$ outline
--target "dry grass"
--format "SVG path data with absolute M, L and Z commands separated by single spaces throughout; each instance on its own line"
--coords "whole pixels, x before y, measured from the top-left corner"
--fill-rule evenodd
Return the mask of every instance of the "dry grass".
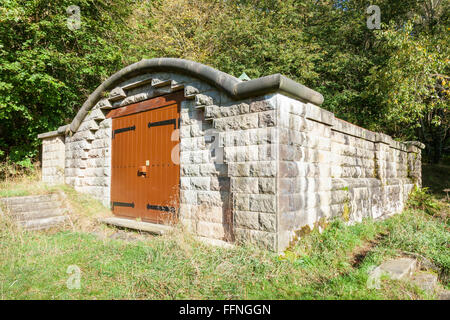
M 42 194 L 47 194 L 58 190 L 59 186 L 49 186 L 40 182 L 41 170 L 37 166 L 31 169 L 15 169 L 13 165 L 10 165 L 13 167 L 6 169 L 6 164 L 0 164 L 0 175 L 5 178 L 0 180 L 0 197 L 7 197 L 22 196 Z
M 177 225 L 172 232 L 159 237 L 135 233 L 133 241 L 110 239 L 111 235 L 117 234 L 117 229 L 107 227 L 96 222 L 97 217 L 111 214 L 98 201 L 87 195 L 78 194 L 73 188 L 66 186 L 47 187 L 35 180 L 24 177 L 2 183 L 2 195 L 21 188 L 29 194 L 63 191 L 66 195 L 66 205 L 70 208 L 72 223 L 64 228 L 41 232 L 30 232 L 19 230 L 6 216 L 0 218 L 0 298 L 5 299 L 255 299 L 412 299 L 435 298 L 406 283 L 383 279 L 380 290 L 370 289 L 366 285 L 370 269 L 389 258 L 410 253 L 429 260 L 441 270 L 441 283 L 449 289 L 448 274 L 450 266 L 448 220 L 428 214 L 424 211 L 411 209 L 383 221 L 366 220 L 361 223 L 350 226 L 341 221 L 332 222 L 322 233 L 314 231 L 307 235 L 283 257 L 271 252 L 250 246 L 239 246 L 229 249 L 208 246 L 198 241 Z M 65 286 L 68 265 L 77 265 L 82 271 L 82 289 L 70 290 Z
M 104 227 L 104 225 L 98 222 L 96 219 L 112 215 L 109 209 L 103 206 L 101 202 L 88 195 L 77 193 L 73 187 L 66 185 L 47 185 L 41 181 L 41 171 L 38 164 L 29 169 L 19 167 L 12 164 L 0 164 L 0 174 L 4 179 L 0 181 L 0 197 L 9 197 L 37 195 L 56 193 L 61 194 L 63 205 L 69 214 L 69 221 L 65 226 L 63 230 L 77 232 L 92 232 L 103 233 L 111 230 Z M 48 230 L 49 234 L 58 230 Z

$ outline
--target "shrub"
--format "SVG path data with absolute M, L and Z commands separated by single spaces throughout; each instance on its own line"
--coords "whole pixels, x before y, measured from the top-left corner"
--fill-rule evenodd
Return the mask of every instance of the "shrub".
M 430 215 L 434 215 L 439 214 L 440 206 L 433 196 L 429 193 L 428 188 L 420 188 L 416 186 L 414 190 L 411 193 L 408 200 L 407 205 L 409 208 L 423 211 Z

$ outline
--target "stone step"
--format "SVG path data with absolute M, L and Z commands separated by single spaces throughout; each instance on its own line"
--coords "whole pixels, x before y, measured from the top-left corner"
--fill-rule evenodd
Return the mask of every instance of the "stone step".
M 54 216 L 56 217 L 51 217 L 38 219 L 23 221 L 18 222 L 21 227 L 28 230 L 43 230 L 62 225 L 62 224 L 68 220 L 68 216 Z
M 44 201 L 31 203 L 13 204 L 9 204 L 5 205 L 6 209 L 12 213 L 12 214 L 19 213 L 23 213 L 32 212 L 51 209 L 56 209 L 61 207 L 62 206 L 62 202 L 58 200 L 55 200 L 51 201 Z
M 439 294 L 438 299 L 441 300 L 450 300 L 450 290 L 442 290 Z
M 60 200 L 61 196 L 60 195 L 56 193 L 52 193 L 52 194 L 39 195 L 14 197 L 0 198 L 0 202 L 5 205 L 7 206 L 19 204 L 32 203 Z
M 421 271 L 414 273 L 412 277 L 411 278 L 411 282 L 415 285 L 423 290 L 428 292 L 430 293 L 434 292 L 437 288 L 438 284 L 438 276 L 435 274 L 427 272 L 419 272 Z
M 398 280 L 413 276 L 412 275 L 417 267 L 417 260 L 410 258 L 398 258 L 396 259 L 392 259 L 382 263 L 379 267 L 383 273 L 387 274 L 391 279 Z
M 233 244 L 222 240 L 209 238 L 200 236 L 197 236 L 196 239 L 205 244 L 212 246 L 224 248 L 228 249 L 233 248 L 236 246 Z
M 114 217 L 105 218 L 99 219 L 99 221 L 108 225 L 142 231 L 154 234 L 161 235 L 170 231 L 172 227 L 165 225 L 146 222 L 138 221 L 131 219 Z
M 386 261 L 372 271 L 369 277 L 378 277 L 383 274 L 394 280 L 403 280 L 409 282 L 430 294 L 437 293 L 439 300 L 450 300 L 450 291 L 443 289 L 440 287 L 437 274 L 427 271 L 423 271 L 417 270 L 418 268 L 417 260 L 410 258 L 399 258 Z
M 65 211 L 63 208 L 59 207 L 54 207 L 56 208 L 52 208 L 37 210 L 22 212 L 15 212 L 11 213 L 11 215 L 15 220 L 20 221 L 32 220 L 52 217 L 64 215 Z

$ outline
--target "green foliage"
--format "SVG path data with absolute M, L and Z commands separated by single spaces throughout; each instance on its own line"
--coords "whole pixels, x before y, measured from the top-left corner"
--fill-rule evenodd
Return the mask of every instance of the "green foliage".
M 252 78 L 279 72 L 322 93 L 325 98 L 323 106 L 343 119 L 372 130 L 385 132 L 399 139 L 420 140 L 426 144 L 427 159 L 437 162 L 450 151 L 449 89 L 448 56 L 450 2 L 429 0 L 373 1 L 381 10 L 382 30 L 371 30 L 366 27 L 368 1 L 306 0 L 156 0 L 152 1 L 32 0 L 3 0 L 0 6 L 0 160 L 8 155 L 14 162 L 36 158 L 38 147 L 37 133 L 52 130 L 71 120 L 86 98 L 104 79 L 122 67 L 143 58 L 167 56 L 196 60 L 237 76 L 245 72 Z M 75 30 L 68 29 L 66 7 L 77 4 L 81 11 L 81 29 Z
M 28 180 L 29 177 L 33 177 L 37 174 L 38 170 L 37 165 L 32 163 L 30 158 L 26 157 L 19 161 L 14 162 L 7 158 L 2 162 L 0 162 L 0 189 L 3 189 L 3 183 L 7 183 L 16 179 L 26 178 Z M 0 196 L 1 198 L 1 191 Z
M 446 165 L 425 165 L 425 163 L 422 167 L 422 185 L 432 192 L 435 197 L 440 198 L 446 198 L 446 193 L 442 190 L 446 189 L 450 189 L 450 166 Z
M 439 161 L 442 154 L 449 151 L 448 70 L 448 2 L 408 0 L 399 2 L 380 0 L 373 3 L 381 7 L 383 30 L 369 30 L 366 25 L 367 1 L 263 0 L 230 1 L 176 0 L 141 5 L 139 20 L 151 22 L 151 28 L 140 28 L 140 37 L 135 42 L 134 48 L 150 57 L 157 56 L 171 56 L 191 59 L 211 65 L 236 76 L 245 72 L 252 78 L 274 73 L 282 73 L 322 93 L 325 98 L 323 106 L 341 118 L 372 130 L 382 131 L 400 139 L 419 140 L 426 143 L 429 156 L 434 150 L 434 162 Z
M 55 129 L 72 119 L 88 95 L 109 75 L 129 62 L 124 56 L 131 34 L 123 21 L 132 13 L 129 1 L 121 0 L 117 1 L 63 0 L 52 1 L 42 0 L 10 0 L 1 2 L 0 11 L 0 159 L 8 154 L 12 161 L 27 165 L 30 159 L 36 157 L 39 143 L 37 139 L 37 134 Z M 81 29 L 68 29 L 66 9 L 71 5 L 79 5 L 81 12 Z
M 388 132 L 404 139 L 419 139 L 427 145 L 427 150 L 434 163 L 439 161 L 447 140 L 450 126 L 450 105 L 448 101 L 450 90 L 448 73 L 449 69 L 448 61 L 449 51 L 448 47 L 449 37 L 448 32 L 439 33 L 439 36 L 426 33 L 418 33 L 412 22 L 408 21 L 400 29 L 396 24 L 392 23 L 383 30 L 377 33 L 378 44 L 376 49 L 377 55 L 388 57 L 384 62 L 372 67 L 367 80 L 370 91 L 365 94 L 377 100 L 385 116 L 380 122 Z M 433 150 L 434 154 L 429 153 Z
M 439 203 L 435 199 L 428 191 L 428 188 L 419 188 L 416 186 L 409 196 L 408 203 L 408 207 L 413 208 L 411 209 L 421 210 L 427 213 L 427 214 L 434 215 L 438 213 L 440 209 Z
M 335 221 L 323 232 L 314 231 L 304 236 L 298 244 L 281 259 L 274 253 L 252 247 L 237 247 L 230 249 L 207 246 L 184 234 L 177 233 L 156 237 L 139 237 L 140 241 L 132 242 L 96 238 L 94 235 L 73 230 L 49 233 L 19 232 L 11 227 L 4 218 L 0 219 L 0 256 L 0 282 L 6 285 L 0 287 L 0 296 L 4 299 L 212 299 L 415 299 L 427 297 L 402 281 L 382 280 L 380 290 L 367 288 L 367 282 L 371 268 L 390 258 L 400 255 L 413 254 L 429 260 L 441 270 L 441 281 L 445 286 L 445 276 L 450 271 L 449 236 L 446 225 L 440 220 L 419 211 L 409 211 L 383 221 L 367 220 L 355 225 L 348 225 L 340 221 Z M 82 270 L 81 287 L 78 291 L 69 289 L 65 286 L 68 276 L 66 272 L 69 265 L 76 265 Z M 368 243 L 372 244 L 356 266 L 353 257 L 362 248 L 366 248 Z

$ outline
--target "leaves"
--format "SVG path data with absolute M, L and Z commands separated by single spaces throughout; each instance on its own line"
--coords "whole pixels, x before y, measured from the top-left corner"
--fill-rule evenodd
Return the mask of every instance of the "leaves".
M 449 38 L 448 28 L 449 2 L 409 0 L 394 2 L 386 0 L 376 1 L 381 10 L 382 30 L 367 29 L 366 1 L 304 0 L 162 0 L 145 1 L 105 0 L 58 0 L 50 2 L 43 0 L 3 0 L 0 6 L 0 160 L 16 149 L 25 151 L 11 157 L 36 157 L 38 148 L 37 134 L 55 129 L 74 116 L 88 95 L 107 77 L 123 67 L 144 58 L 164 57 L 180 57 L 204 63 L 236 76 L 244 72 L 253 78 L 275 73 L 281 73 L 323 94 L 325 98 L 323 107 L 335 113 L 338 117 L 369 129 L 387 133 L 398 139 L 420 140 L 427 145 L 427 152 L 436 151 L 433 156 L 436 161 L 449 150 Z M 68 29 L 66 8 L 70 5 L 79 5 L 81 14 L 81 29 Z
M 0 149 L 2 158 L 10 155 L 11 160 L 18 162 L 37 156 L 38 147 L 37 134 L 55 129 L 64 123 L 64 119 L 72 119 L 87 96 L 105 78 L 130 62 L 124 61 L 122 50 L 127 50 L 128 31 L 123 22 L 117 22 L 116 16 L 128 17 L 132 11 L 128 1 L 75 1 L 81 10 L 82 27 L 78 30 L 70 30 L 67 26 L 66 8 L 74 2 L 61 0 L 49 2 L 42 0 L 27 1 L 23 0 L 2 1 L 0 8 L 0 93 Z

